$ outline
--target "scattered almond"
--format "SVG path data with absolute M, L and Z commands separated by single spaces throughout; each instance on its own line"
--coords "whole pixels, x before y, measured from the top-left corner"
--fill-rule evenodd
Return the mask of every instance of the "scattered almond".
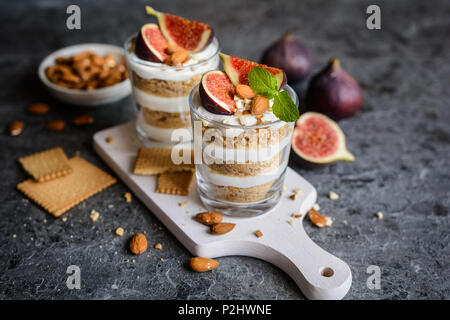
M 326 217 L 322 215 L 317 211 L 311 209 L 311 210 L 308 211 L 308 215 L 312 223 L 317 226 L 317 227 L 322 228 L 326 226 L 331 226 L 332 222 L 331 218 L 330 217 Z
M 210 229 L 212 234 L 220 235 L 225 234 L 233 230 L 235 226 L 235 224 L 233 223 L 218 223 L 211 225 Z
M 132 200 L 132 196 L 130 192 L 126 192 L 124 195 L 124 197 L 127 203 L 130 203 Z
M 81 115 L 72 119 L 72 123 L 79 126 L 84 125 L 92 124 L 94 121 L 93 117 L 89 115 Z
M 155 244 L 154 248 L 160 250 L 162 250 L 162 245 L 160 243 L 156 243 L 158 244 Z
M 124 233 L 124 229 L 120 227 L 116 229 L 116 232 L 115 230 L 116 235 L 121 236 L 123 236 Z
M 147 247 L 147 240 L 144 234 L 140 233 L 138 233 L 133 236 L 130 242 L 130 249 L 132 253 L 137 255 L 140 254 L 141 254 L 146 251 Z
M 111 137 L 109 136 L 105 138 L 105 140 L 107 143 L 111 143 L 114 139 Z
M 330 191 L 328 195 L 331 200 L 337 200 L 339 199 L 339 195 L 336 193 L 332 191 Z
M 196 220 L 197 221 L 205 225 L 210 226 L 221 222 L 223 218 L 223 217 L 220 213 L 214 212 L 204 212 L 197 214 L 195 218 Z
M 251 114 L 256 115 L 264 113 L 269 107 L 269 100 L 263 96 L 259 95 L 257 95 L 252 99 L 251 106 L 251 110 L 250 108 Z
M 11 123 L 9 127 L 9 134 L 12 136 L 16 136 L 22 133 L 22 132 L 24 128 L 24 123 L 21 121 L 15 121 Z
M 381 220 L 383 217 L 383 213 L 381 212 L 377 212 L 375 215 L 378 220 Z
M 212 270 L 217 268 L 219 264 L 218 261 L 212 259 L 201 257 L 194 257 L 190 259 L 190 266 L 193 271 L 198 272 L 204 272 Z
M 166 49 L 165 49 L 167 53 L 167 54 L 171 55 L 177 52 L 184 50 L 184 49 L 179 46 L 175 44 L 169 43 Z
M 255 235 L 259 238 L 263 236 L 263 234 L 260 230 L 256 230 L 255 233 Z
M 173 53 L 170 57 L 170 64 L 174 66 L 181 66 L 183 62 L 187 59 L 189 55 L 189 51 L 183 49 L 183 50 L 178 51 Z
M 65 127 L 65 122 L 61 120 L 56 120 L 58 121 L 52 121 L 46 124 L 45 128 L 50 131 L 62 131 Z
M 90 215 L 90 219 L 94 222 L 96 222 L 98 220 L 99 216 L 99 212 L 98 212 L 95 210 L 91 210 Z
M 27 109 L 28 112 L 35 115 L 43 115 L 48 113 L 50 108 L 49 107 L 48 105 L 40 103 L 33 103 L 35 104 L 31 104 Z
M 255 93 L 250 86 L 242 84 L 238 84 L 235 88 L 235 90 L 238 96 L 243 99 L 252 99 L 256 95 Z

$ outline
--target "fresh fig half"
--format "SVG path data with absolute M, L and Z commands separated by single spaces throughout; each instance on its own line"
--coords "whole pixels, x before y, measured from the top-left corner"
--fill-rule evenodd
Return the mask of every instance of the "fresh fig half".
M 295 153 L 307 164 L 311 166 L 327 164 L 337 161 L 354 161 L 355 157 L 346 148 L 345 135 L 335 121 L 320 113 L 308 112 L 300 116 L 296 124 L 292 139 L 292 147 Z
M 203 76 L 200 84 L 199 91 L 203 107 L 209 111 L 216 114 L 230 115 L 234 114 L 236 107 L 234 99 L 234 87 L 228 76 L 224 72 L 217 70 L 206 72 Z
M 173 15 L 156 11 L 151 6 L 146 6 L 146 10 L 147 14 L 155 16 L 158 20 L 162 33 L 169 42 L 177 45 L 189 51 L 196 52 L 200 51 L 206 47 L 211 42 L 214 37 L 214 31 L 209 25 Z
M 165 52 L 165 50 L 169 44 L 162 34 L 158 25 L 154 24 L 146 24 L 142 26 L 136 41 L 135 50 L 136 56 L 143 60 L 155 62 L 164 62 L 168 56 Z
M 225 71 L 234 85 L 243 84 L 248 85 L 248 74 L 254 67 L 259 66 L 269 71 L 276 78 L 278 85 L 278 91 L 286 84 L 287 80 L 285 73 L 280 69 L 268 66 L 247 60 L 235 57 L 221 53 L 218 53 L 222 61 Z

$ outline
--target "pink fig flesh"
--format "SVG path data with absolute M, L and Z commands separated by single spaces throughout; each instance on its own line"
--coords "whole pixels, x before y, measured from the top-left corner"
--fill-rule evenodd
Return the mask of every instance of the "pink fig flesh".
M 217 114 L 230 115 L 234 114 L 236 107 L 234 99 L 234 87 L 227 75 L 223 72 L 218 70 L 210 71 L 204 74 L 200 83 L 199 92 L 203 107 L 210 112 Z
M 162 34 L 159 28 L 156 24 L 147 24 L 142 27 L 136 40 L 135 51 L 136 56 L 143 60 L 163 63 L 167 58 L 169 56 L 165 53 L 168 43 Z

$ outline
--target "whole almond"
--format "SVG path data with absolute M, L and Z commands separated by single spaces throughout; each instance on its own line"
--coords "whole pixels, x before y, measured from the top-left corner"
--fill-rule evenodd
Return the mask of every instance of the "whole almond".
M 132 253 L 137 255 L 140 254 L 141 254 L 146 251 L 147 247 L 147 240 L 144 234 L 140 233 L 136 234 L 135 234 L 130 241 L 130 249 Z
M 194 257 L 190 259 L 190 266 L 193 271 L 198 272 L 204 272 L 212 270 L 217 268 L 219 264 L 218 261 L 212 259 L 201 257 Z
M 214 224 L 219 223 L 221 222 L 223 218 L 221 214 L 216 212 L 203 212 L 198 214 L 197 214 L 195 218 L 196 220 L 197 221 L 205 225 L 210 226 Z
M 56 120 L 58 121 L 52 121 L 46 124 L 45 128 L 50 131 L 62 131 L 65 127 L 65 122 L 61 120 Z
M 189 55 L 189 51 L 183 49 L 183 50 L 173 53 L 170 57 L 170 64 L 176 66 L 181 66 L 183 62 L 187 59 Z
M 250 86 L 242 84 L 238 84 L 235 89 L 238 96 L 243 99 L 250 99 L 254 97 L 255 97 L 255 93 Z
M 166 49 L 167 54 L 171 55 L 176 52 L 184 50 L 184 49 L 179 46 L 175 44 L 170 43 L 170 45 L 169 43 Z
M 235 224 L 233 223 L 217 223 L 212 225 L 211 224 L 210 230 L 212 234 L 221 235 L 221 234 L 225 234 L 233 230 L 235 226 Z
M 21 121 L 15 121 L 11 123 L 9 127 L 9 134 L 12 136 L 16 136 L 23 132 L 24 127 L 24 123 Z
M 48 113 L 50 108 L 49 107 L 48 105 L 40 103 L 34 103 L 36 104 L 31 104 L 27 109 L 28 112 L 35 115 L 43 115 Z
M 93 117 L 89 115 L 81 115 L 72 119 L 72 123 L 75 125 L 85 125 L 92 124 L 94 121 Z
M 331 224 L 331 219 L 330 217 L 326 217 L 320 214 L 318 211 L 312 209 L 308 211 L 308 214 L 309 218 L 314 225 L 320 228 L 321 228 L 332 225 Z
M 269 107 L 269 100 L 263 96 L 259 95 L 258 95 L 254 97 L 251 103 L 251 108 L 250 110 L 252 115 L 258 115 L 264 113 Z

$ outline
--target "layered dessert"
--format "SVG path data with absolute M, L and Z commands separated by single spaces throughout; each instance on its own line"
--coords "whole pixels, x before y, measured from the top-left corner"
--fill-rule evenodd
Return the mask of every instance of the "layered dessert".
M 142 26 L 137 36 L 133 36 L 126 42 L 125 47 L 133 89 L 133 95 L 139 110 L 137 121 L 137 127 L 138 135 L 144 143 L 157 142 L 164 144 L 173 144 L 178 142 L 179 136 L 183 136 L 184 141 L 190 141 L 192 137 L 188 98 L 190 92 L 200 81 L 203 73 L 217 68 L 219 63 L 218 52 L 218 43 L 210 26 L 166 13 L 157 12 L 153 8 L 147 7 L 147 13 L 156 16 L 158 24 L 151 23 Z M 174 134 L 177 130 L 176 140 Z
M 205 204 L 226 213 L 228 208 L 233 215 L 240 215 L 238 207 L 242 208 L 244 213 L 252 213 L 266 211 L 278 202 L 282 187 L 290 149 L 290 142 L 295 120 L 298 116 L 297 97 L 294 91 L 285 85 L 286 77 L 282 70 L 262 65 L 236 57 L 220 54 L 225 71 L 216 70 L 207 72 L 203 77 L 198 89 L 194 89 L 191 95 L 191 113 L 194 129 L 194 147 L 196 152 L 201 149 L 201 159 L 195 158 L 199 193 Z M 286 112 L 291 112 L 291 116 L 285 116 Z M 290 109 L 283 109 L 287 103 Z

